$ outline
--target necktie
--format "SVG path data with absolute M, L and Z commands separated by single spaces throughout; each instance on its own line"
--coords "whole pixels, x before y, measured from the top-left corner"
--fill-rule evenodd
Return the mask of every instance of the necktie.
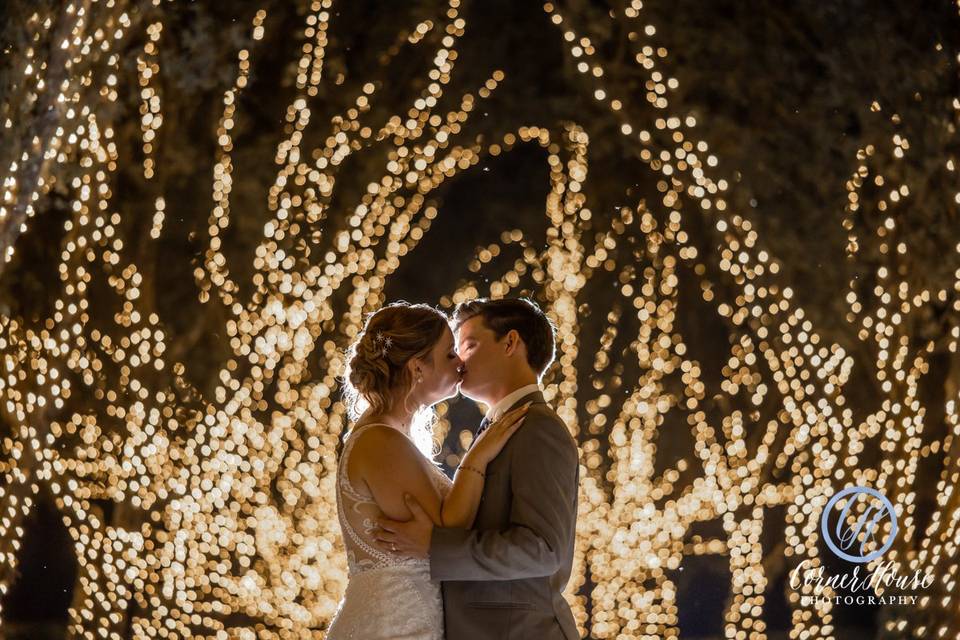
M 479 438 L 482 433 L 488 428 L 491 423 L 487 417 L 484 417 L 481 422 L 475 436 L 474 443 L 478 437 Z

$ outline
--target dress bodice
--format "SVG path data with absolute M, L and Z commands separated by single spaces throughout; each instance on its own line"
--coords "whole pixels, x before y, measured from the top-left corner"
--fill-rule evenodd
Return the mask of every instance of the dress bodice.
M 338 515 L 348 558 L 348 568 L 351 576 L 373 569 L 395 566 L 422 565 L 429 567 L 429 561 L 425 559 L 411 558 L 379 548 L 376 544 L 373 532 L 376 527 L 376 519 L 383 514 L 366 487 L 354 487 L 350 481 L 347 469 L 350 453 L 356 441 L 367 428 L 380 423 L 368 423 L 353 430 L 346 438 L 338 465 L 337 476 L 337 497 Z M 428 460 L 429 474 L 441 497 L 445 498 L 449 492 L 452 484 L 449 478 L 434 464 Z

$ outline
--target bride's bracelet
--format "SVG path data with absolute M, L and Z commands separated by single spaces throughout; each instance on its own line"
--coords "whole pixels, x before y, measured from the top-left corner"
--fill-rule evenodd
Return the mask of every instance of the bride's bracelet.
M 459 469 L 471 471 L 480 475 L 481 479 L 485 477 L 485 474 L 481 471 L 469 465 L 460 465 Z

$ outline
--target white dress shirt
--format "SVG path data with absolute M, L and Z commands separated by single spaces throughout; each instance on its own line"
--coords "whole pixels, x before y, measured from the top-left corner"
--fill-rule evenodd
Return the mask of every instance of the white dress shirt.
M 490 407 L 485 416 L 489 422 L 493 422 L 500 418 L 512 405 L 520 399 L 529 394 L 538 391 L 543 391 L 538 383 L 532 383 L 517 389 L 506 396 L 494 405 Z

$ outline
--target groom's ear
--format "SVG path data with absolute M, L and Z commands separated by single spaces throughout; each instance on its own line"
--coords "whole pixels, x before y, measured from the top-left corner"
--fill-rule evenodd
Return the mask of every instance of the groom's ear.
M 517 330 L 512 329 L 505 335 L 505 353 L 509 356 L 517 352 L 522 343 L 522 340 Z

